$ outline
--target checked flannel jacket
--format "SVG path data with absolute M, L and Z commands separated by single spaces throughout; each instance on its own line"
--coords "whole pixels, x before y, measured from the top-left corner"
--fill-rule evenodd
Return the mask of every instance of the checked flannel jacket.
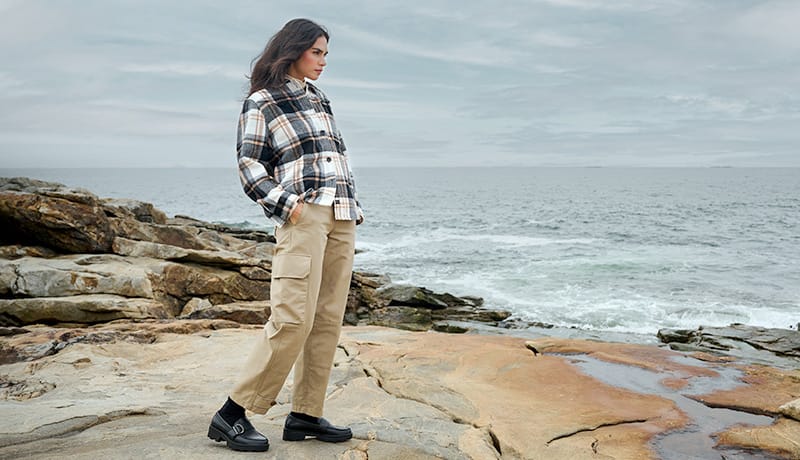
M 363 218 L 363 212 L 357 198 L 353 176 L 345 154 L 346 149 L 340 133 L 335 124 L 329 101 L 322 91 L 311 84 L 288 78 L 285 85 L 276 89 L 263 89 L 253 93 L 245 100 L 239 120 L 237 146 L 239 174 L 245 193 L 262 206 L 265 214 L 281 227 L 287 221 L 292 211 L 300 201 L 333 207 L 336 220 L 355 220 L 360 223 Z

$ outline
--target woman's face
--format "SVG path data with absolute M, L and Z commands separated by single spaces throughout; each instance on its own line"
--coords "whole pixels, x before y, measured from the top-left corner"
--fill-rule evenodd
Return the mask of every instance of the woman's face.
M 321 74 L 326 64 L 325 56 L 328 54 L 327 40 L 324 36 L 320 36 L 311 47 L 304 52 L 289 68 L 289 75 L 299 79 L 307 78 L 311 80 L 317 80 Z

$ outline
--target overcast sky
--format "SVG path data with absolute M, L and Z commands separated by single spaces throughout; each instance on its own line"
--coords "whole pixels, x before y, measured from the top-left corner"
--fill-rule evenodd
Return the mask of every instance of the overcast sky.
M 0 167 L 234 167 L 236 126 L 250 63 L 273 33 L 292 17 L 309 17 L 326 26 L 331 34 L 328 68 L 317 83 L 329 96 L 355 166 L 545 166 L 800 166 L 800 1 L 710 0 L 582 0 L 306 1 L 0 0 Z

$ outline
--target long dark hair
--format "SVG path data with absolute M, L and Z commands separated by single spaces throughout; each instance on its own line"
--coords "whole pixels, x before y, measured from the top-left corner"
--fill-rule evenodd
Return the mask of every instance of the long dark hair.
M 262 53 L 254 59 L 251 70 L 249 95 L 264 88 L 277 88 L 285 83 L 286 76 L 291 65 L 323 35 L 329 41 L 329 34 L 325 28 L 308 19 L 293 19 L 285 24 L 282 29 L 272 36 Z

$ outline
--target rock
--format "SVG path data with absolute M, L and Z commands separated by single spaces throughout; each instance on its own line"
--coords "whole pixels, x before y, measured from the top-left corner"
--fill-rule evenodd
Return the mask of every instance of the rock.
M 221 319 L 233 321 L 243 324 L 265 324 L 269 317 L 270 313 L 270 303 L 266 301 L 238 302 L 226 304 L 214 305 L 206 299 L 194 298 L 187 303 L 181 313 L 180 319 Z
M 765 328 L 732 323 L 729 327 L 702 327 L 692 331 L 663 329 L 659 331 L 659 337 L 663 342 L 671 344 L 687 344 L 692 350 L 705 351 L 744 356 L 753 356 L 752 348 L 787 357 L 800 358 L 800 332 L 789 329 Z
M 162 270 L 165 264 L 154 261 L 136 261 L 113 255 L 92 256 L 82 255 L 69 255 L 56 258 L 41 259 L 28 257 L 10 261 L 0 260 L 0 293 L 5 293 L 17 297 L 58 297 L 82 294 L 112 294 L 128 297 L 154 298 L 154 292 L 151 278 Z
M 117 198 L 113 199 L 108 198 L 101 201 L 102 205 L 107 209 L 110 208 L 129 213 L 137 220 L 141 222 L 159 224 L 166 224 L 167 220 L 166 214 L 162 211 L 156 208 L 150 203 L 129 199 L 121 199 Z
M 236 239 L 245 240 L 249 240 L 259 242 L 266 242 L 274 244 L 275 240 L 274 236 L 264 231 L 249 229 L 245 229 L 223 224 L 206 222 L 184 215 L 176 215 L 173 219 L 169 219 L 168 223 L 174 225 L 188 225 L 212 230 L 216 232 L 229 234 L 235 236 Z
M 476 306 L 473 301 L 460 298 L 447 293 L 443 294 L 437 294 L 430 290 L 423 287 L 419 287 L 408 285 L 398 285 L 392 284 L 381 287 L 377 291 L 378 294 L 389 301 L 388 305 L 393 306 L 401 305 L 406 306 L 419 307 L 431 309 L 442 309 L 450 307 L 472 306 Z
M 11 194 L 16 201 L 5 199 L 6 216 L 22 215 L 26 221 L 15 220 L 7 226 L 14 230 L 3 234 L 10 244 L 0 247 L 0 298 L 51 298 L 60 307 L 68 296 L 109 295 L 130 298 L 131 305 L 124 307 L 125 300 L 117 298 L 106 315 L 97 309 L 108 303 L 91 301 L 92 315 L 67 313 L 50 307 L 47 300 L 10 303 L 19 306 L 35 303 L 37 314 L 8 312 L 10 316 L 1 320 L 11 325 L 25 324 L 26 319 L 49 322 L 95 322 L 101 318 L 160 317 L 154 308 L 158 303 L 167 317 L 180 316 L 182 308 L 193 298 L 205 298 L 213 307 L 197 308 L 185 317 L 226 318 L 252 323 L 264 322 L 263 308 L 246 303 L 268 301 L 274 238 L 264 232 L 205 222 L 183 216 L 169 217 L 149 203 L 123 199 L 101 199 L 85 190 L 68 188 L 60 184 L 18 178 L 0 180 L 0 193 Z M 396 320 L 402 328 L 425 329 L 432 327 L 432 321 L 474 321 L 496 325 L 511 313 L 481 309 L 482 299 L 441 294 L 420 287 L 387 285 L 390 278 L 380 274 L 355 272 L 353 276 L 344 320 L 350 324 L 367 323 L 390 325 Z M 28 235 L 28 227 L 47 228 L 54 215 L 65 224 L 52 230 L 60 235 L 55 246 L 59 251 L 103 252 L 103 255 L 63 255 L 42 246 L 24 246 L 29 243 L 48 244 L 50 233 Z M 145 301 L 149 313 L 138 314 Z M 103 236 L 92 246 L 85 242 Z M 58 210 L 40 213 L 40 208 Z M 416 307 L 432 311 L 427 312 L 415 311 Z M 79 303 L 88 300 L 72 299 Z
M 779 411 L 783 416 L 791 418 L 795 420 L 800 421 L 800 399 L 797 399 L 786 403 L 779 407 Z
M 736 426 L 715 436 L 717 441 L 716 448 L 731 448 L 750 451 L 754 450 L 760 453 L 771 454 L 769 457 L 765 455 L 758 458 L 774 458 L 776 454 L 779 458 L 794 459 L 800 459 L 800 443 L 796 440 L 800 440 L 800 423 L 787 419 L 778 419 L 772 425 L 764 427 Z
M 181 319 L 192 319 L 187 317 L 200 310 L 209 308 L 213 306 L 211 302 L 206 299 L 202 298 L 193 298 L 187 302 L 181 311 Z
M 137 241 L 119 237 L 114 239 L 112 247 L 114 253 L 125 256 L 144 257 L 175 261 L 187 262 L 231 268 L 262 266 L 270 267 L 263 261 L 243 256 L 235 252 L 220 250 L 208 250 L 186 249 L 181 247 L 144 241 Z
M 471 435 L 483 439 L 483 447 L 492 453 L 463 452 L 470 458 L 517 458 L 534 459 L 573 458 L 653 458 L 648 442 L 654 435 L 685 426 L 688 421 L 674 403 L 656 396 L 632 392 L 604 384 L 582 373 L 563 357 L 549 356 L 533 357 L 520 339 L 474 335 L 455 335 L 410 333 L 386 335 L 358 330 L 347 335 L 359 345 L 343 340 L 351 356 L 356 353 L 370 375 L 377 379 L 381 388 L 396 397 L 424 403 L 441 411 L 454 421 L 476 429 Z
M 469 332 L 470 328 L 448 322 L 438 321 L 433 323 L 432 329 L 438 332 L 450 333 L 459 334 Z
M 35 323 L 101 323 L 123 318 L 130 319 L 165 318 L 172 316 L 161 303 L 151 299 L 139 298 L 128 298 L 115 295 L 99 294 L 91 294 L 62 297 L 0 299 L 0 322 L 7 326 L 17 326 Z
M 379 287 L 390 283 L 390 278 L 386 275 L 364 272 L 353 272 L 353 281 L 361 285 L 366 286 L 370 288 L 375 289 L 379 288 Z
M 118 218 L 109 218 L 110 225 L 113 230 L 115 236 L 131 240 L 144 241 L 178 247 L 186 249 L 213 250 L 214 246 L 206 243 L 197 236 L 199 232 L 196 228 L 167 225 L 149 224 L 132 219 Z
M 41 246 L 26 246 L 15 244 L 14 245 L 0 246 L 0 259 L 17 259 L 23 257 L 27 257 L 50 258 L 59 255 L 56 252 L 48 248 Z
M 206 297 L 214 304 L 222 304 L 237 301 L 269 300 L 270 283 L 266 281 L 252 280 L 245 277 L 237 272 L 210 267 L 197 265 L 171 263 L 166 266 L 163 273 L 163 278 L 159 280 L 163 285 L 164 292 L 171 296 L 184 299 L 189 299 L 193 297 Z
M 664 343 L 670 344 L 671 343 L 688 343 L 692 337 L 693 330 L 681 329 L 673 329 L 661 328 L 657 333 L 657 337 Z
M 115 322 L 79 328 L 57 328 L 39 325 L 28 328 L 26 333 L 3 339 L 0 343 L 0 364 L 31 361 L 60 352 L 75 344 L 84 343 L 100 344 L 122 341 L 140 343 L 152 343 L 156 341 L 159 334 L 188 334 L 241 327 L 239 323 L 223 320 L 172 320 L 168 321 L 152 320 L 133 322 Z
M 747 384 L 745 387 L 714 391 L 688 397 L 711 407 L 726 408 L 756 414 L 766 415 L 775 417 L 782 414 L 781 407 L 792 402 L 800 395 L 800 369 L 782 370 L 765 366 L 749 366 L 744 368 L 744 373 L 740 378 L 741 382 Z
M 511 312 L 499 310 L 490 310 L 478 309 L 471 307 L 448 308 L 441 310 L 432 310 L 431 315 L 434 320 L 448 320 L 469 321 L 485 323 L 495 325 L 499 322 L 505 320 L 511 316 Z
M 244 266 L 239 268 L 239 272 L 244 276 L 249 279 L 253 280 L 266 281 L 271 281 L 271 271 L 260 267 L 248 266 Z
M 15 327 L 0 327 L 0 337 L 16 335 L 21 334 L 25 334 L 30 332 L 28 329 Z
M 40 380 L 8 380 L 0 375 L 0 400 L 11 400 L 22 401 L 38 397 L 55 388 L 54 384 Z
M 85 202 L 74 202 L 66 199 L 21 192 L 0 192 L 0 225 L 4 230 L 1 238 L 6 244 L 24 244 L 45 246 L 60 251 L 70 253 L 100 253 L 109 251 L 114 237 L 109 221 L 92 196 L 87 195 Z
M 94 205 L 98 202 L 98 198 L 93 194 L 87 190 L 80 188 L 71 188 L 59 183 L 44 181 L 22 177 L 0 177 L 0 191 L 13 191 L 46 196 L 62 198 L 74 202 Z
M 681 396 L 661 385 L 638 385 L 636 391 L 620 387 L 630 384 L 630 370 L 646 365 L 648 378 L 659 379 L 678 376 L 706 384 L 720 378 L 711 368 L 730 366 L 723 363 L 689 365 L 676 353 L 650 346 L 544 339 L 533 341 L 543 354 L 534 357 L 522 339 L 494 336 L 418 333 L 375 327 L 344 328 L 328 388 L 324 411 L 334 422 L 352 427 L 356 439 L 341 443 L 280 443 L 283 417 L 291 410 L 292 375 L 269 414 L 250 416 L 255 426 L 273 440 L 268 457 L 300 459 L 336 458 L 491 459 L 629 458 L 718 458 L 728 451 L 712 449 L 713 440 L 671 400 Z M 118 322 L 70 331 L 36 326 L 30 334 L 62 344 L 58 353 L 32 362 L 0 365 L 4 383 L 23 399 L 0 399 L 0 411 L 14 416 L 0 419 L 0 458 L 51 458 L 219 458 L 231 452 L 204 436 L 211 415 L 220 406 L 249 354 L 229 352 L 254 342 L 263 328 L 210 330 L 180 335 L 166 332 L 167 322 Z M 774 426 L 735 426 L 719 436 L 719 449 L 727 449 L 729 440 L 737 435 L 756 458 L 771 452 L 792 458 L 791 447 L 800 423 L 781 417 Z M 574 364 L 591 351 L 603 379 Z M 682 451 L 664 450 L 663 439 L 673 439 Z M 202 323 L 198 320 L 169 323 L 187 325 Z M 94 332 L 97 343 L 85 338 Z
M 395 327 L 401 329 L 416 331 L 424 331 L 430 329 L 432 325 L 431 311 L 424 308 L 418 308 L 403 306 L 392 306 L 372 311 L 368 324 Z

